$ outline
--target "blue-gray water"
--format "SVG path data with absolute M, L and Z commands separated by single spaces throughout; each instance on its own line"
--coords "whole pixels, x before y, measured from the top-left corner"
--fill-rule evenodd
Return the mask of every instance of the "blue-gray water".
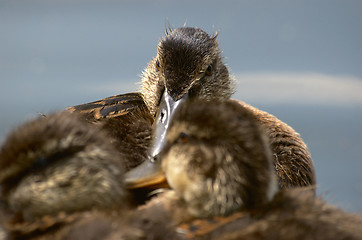
M 0 8 L 0 139 L 4 140 L 6 133 L 19 124 L 41 112 L 46 113 L 116 94 L 137 90 L 135 83 L 139 81 L 139 75 L 150 59 L 155 55 L 157 42 L 162 36 L 167 22 L 177 27 L 185 23 L 189 26 L 198 26 L 210 33 L 219 32 L 218 40 L 227 64 L 238 81 L 235 98 L 241 99 L 275 115 L 292 126 L 300 133 L 310 149 L 316 166 L 319 193 L 324 195 L 327 200 L 349 211 L 362 212 L 362 56 L 362 2 L 333 0 L 305 1 L 264 0 L 260 1 L 166 1 L 64 0 L 60 1 L 36 0 L 1 0 Z

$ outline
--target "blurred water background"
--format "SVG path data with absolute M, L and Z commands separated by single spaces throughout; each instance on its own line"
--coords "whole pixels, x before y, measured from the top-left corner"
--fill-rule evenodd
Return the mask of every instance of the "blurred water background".
M 7 133 L 19 124 L 36 116 L 38 112 L 46 113 L 113 95 L 138 90 L 139 75 L 156 52 L 156 46 L 169 22 L 172 26 L 197 26 L 212 34 L 219 31 L 219 44 L 231 73 L 237 80 L 237 90 L 234 96 L 273 114 L 296 129 L 300 133 L 310 149 L 317 170 L 318 192 L 330 202 L 348 211 L 362 213 L 362 24 L 362 1 L 320 0 L 316 1 L 272 0 L 215 1 L 211 0 L 187 1 L 159 1 L 71 0 L 0 0 L 0 141 L 4 141 Z

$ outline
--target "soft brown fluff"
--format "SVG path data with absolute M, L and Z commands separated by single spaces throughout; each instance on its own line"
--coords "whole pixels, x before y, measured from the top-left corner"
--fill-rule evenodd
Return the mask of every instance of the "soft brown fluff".
M 193 239 L 215 239 L 232 240 L 243 239 L 258 240 L 262 239 L 275 240 L 284 240 L 291 239 L 300 240 L 309 239 L 313 240 L 346 239 L 362 239 L 362 219 L 360 215 L 347 213 L 333 206 L 329 205 L 320 198 L 315 198 L 313 193 L 308 189 L 283 190 L 277 194 L 274 200 L 262 208 L 247 214 L 245 217 L 225 225 L 207 234 L 196 236 Z
M 219 50 L 217 41 L 216 39 L 217 35 L 211 36 L 199 28 L 183 27 L 182 28 L 172 29 L 166 35 L 159 43 L 157 49 L 157 56 L 149 62 L 148 66 L 143 73 L 141 92 L 144 97 L 145 103 L 153 116 L 156 112 L 162 93 L 166 88 L 171 97 L 175 100 L 179 99 L 188 92 L 192 97 L 196 97 L 204 99 L 225 99 L 230 97 L 234 91 L 233 89 L 234 85 L 233 81 L 229 77 L 228 69 L 222 61 L 221 51 Z
M 161 206 L 171 213 L 175 222 L 179 224 L 179 232 L 183 232 L 184 237 L 191 239 L 325 239 L 362 239 L 362 219 L 360 215 L 349 214 L 329 205 L 320 198 L 315 198 L 314 191 L 311 187 L 296 189 L 283 189 L 278 191 L 274 177 L 275 173 L 271 166 L 273 160 L 270 149 L 273 145 L 263 136 L 267 133 L 249 107 L 234 101 L 214 102 L 195 101 L 183 104 L 175 115 L 166 138 L 167 142 L 162 154 L 162 167 L 169 183 L 173 189 L 164 193 L 150 202 L 149 205 Z
M 171 29 L 159 43 L 157 50 L 157 56 L 151 60 L 143 75 L 141 92 L 148 107 L 153 116 L 156 112 L 163 91 L 167 90 L 170 96 L 176 100 L 188 93 L 190 98 L 196 98 L 210 101 L 215 100 L 224 100 L 229 99 L 233 92 L 233 81 L 229 75 L 228 70 L 222 60 L 221 52 L 218 47 L 216 36 L 211 36 L 199 28 L 181 27 L 183 28 Z M 313 185 L 316 183 L 314 167 L 312 159 L 307 147 L 297 132 L 289 126 L 270 114 L 266 113 L 244 103 L 240 103 L 245 107 L 250 109 L 267 130 L 269 139 L 272 143 L 272 149 L 274 156 L 274 165 L 279 179 L 279 183 L 282 188 Z
M 182 27 L 175 29 L 170 29 L 157 45 L 157 56 L 150 61 L 142 76 L 142 85 L 139 93 L 131 93 L 119 95 L 97 101 L 68 108 L 72 112 L 80 112 L 88 121 L 104 124 L 104 128 L 113 138 L 118 151 L 123 151 L 130 157 L 125 166 L 128 171 L 147 159 L 147 150 L 150 143 L 151 124 L 158 108 L 162 94 L 166 91 L 176 101 L 187 94 L 192 99 L 217 100 L 225 100 L 230 98 L 234 91 L 234 83 L 222 58 L 221 51 L 218 47 L 217 36 L 211 36 L 199 28 Z M 314 185 L 316 182 L 313 162 L 307 147 L 298 133 L 289 126 L 271 115 L 243 103 L 251 109 L 267 129 L 268 135 L 272 142 L 273 148 L 274 164 L 279 180 L 280 187 L 284 188 Z M 135 115 L 139 118 L 136 123 L 132 123 L 132 119 L 128 114 L 136 109 L 140 112 Z
M 3 213 L 3 218 L 14 216 L 13 222 L 30 222 L 47 215 L 52 216 L 62 212 L 69 213 L 91 209 L 105 209 L 126 204 L 126 193 L 123 182 L 124 163 L 120 155 L 108 142 L 108 136 L 81 119 L 75 114 L 64 112 L 43 117 L 26 123 L 13 131 L 8 137 L 0 150 L 0 168 L 1 198 Z
M 118 152 L 110 142 L 112 137 L 106 134 L 103 128 L 99 128 L 82 119 L 76 114 L 61 112 L 42 117 L 24 124 L 11 132 L 0 150 L 0 181 L 2 189 L 1 198 L 0 227 L 0 234 L 6 235 L 6 239 L 135 239 L 175 239 L 174 225 L 166 212 L 158 212 L 158 208 L 150 208 L 148 213 L 135 211 L 129 204 L 128 194 L 124 187 L 123 180 L 124 164 L 129 156 L 126 152 Z M 137 112 L 133 112 L 131 116 L 137 119 Z M 136 120 L 130 123 L 133 127 Z
M 181 106 L 175 115 L 166 138 L 167 142 L 162 155 L 162 167 L 168 182 L 180 198 L 185 201 L 189 212 L 197 217 L 205 217 L 229 214 L 244 207 L 251 209 L 259 207 L 271 200 L 278 188 L 272 166 L 272 155 L 268 141 L 253 114 L 247 109 L 232 101 L 222 102 L 191 101 Z
M 291 127 L 274 116 L 258 109 L 241 101 L 232 100 L 239 104 L 253 115 L 258 123 L 262 126 L 271 145 L 271 149 L 273 153 L 273 164 L 279 180 L 279 185 L 283 188 L 289 188 L 295 186 L 306 186 L 316 183 L 314 168 L 312 164 L 311 156 L 306 145 L 300 137 L 300 135 Z
M 26 239 L 43 240 L 47 239 L 92 240 L 124 240 L 165 239 L 183 239 L 182 236 L 177 234 L 175 227 L 168 213 L 159 208 L 151 208 L 147 211 L 137 211 L 133 212 L 116 210 L 106 211 L 93 210 L 78 212 L 70 214 L 60 213 L 55 216 L 45 216 L 32 222 L 27 222 L 19 224 L 6 225 L 7 234 L 7 239 L 11 240 L 16 239 Z
M 362 239 L 362 219 L 360 215 L 351 213 L 347 213 L 335 207 L 330 205 L 320 197 L 316 198 L 313 191 L 308 187 L 303 188 L 284 189 L 277 193 L 273 199 L 267 203 L 254 209 L 246 209 L 237 211 L 232 213 L 227 216 L 211 216 L 207 218 L 196 218 L 186 211 L 187 207 L 185 201 L 181 201 L 174 192 L 168 191 L 153 199 L 139 211 L 143 211 L 144 215 L 152 215 L 151 212 L 156 210 L 158 214 L 166 219 L 172 218 L 174 222 L 178 224 L 176 229 L 177 235 L 170 239 L 218 240 L 237 240 L 241 239 L 260 240 L 287 240 L 291 239 L 302 240 L 306 239 L 317 240 L 325 240 L 334 239 L 338 240 L 349 239 L 353 240 Z

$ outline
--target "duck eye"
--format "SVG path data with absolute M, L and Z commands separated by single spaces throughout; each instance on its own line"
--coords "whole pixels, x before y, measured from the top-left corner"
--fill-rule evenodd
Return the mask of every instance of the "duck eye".
M 182 131 L 179 135 L 178 140 L 178 142 L 184 144 L 188 142 L 189 138 L 187 134 L 183 132 Z
M 212 74 L 212 70 L 213 70 L 211 65 L 209 65 L 206 70 L 205 73 L 206 76 L 211 76 Z
M 155 66 L 157 71 L 161 70 L 160 69 L 160 64 L 159 60 L 156 60 Z

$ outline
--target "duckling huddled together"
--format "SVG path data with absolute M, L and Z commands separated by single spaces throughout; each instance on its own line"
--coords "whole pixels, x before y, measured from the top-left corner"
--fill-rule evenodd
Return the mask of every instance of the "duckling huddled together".
M 1 198 L 0 227 L 5 239 L 251 239 L 362 239 L 361 216 L 346 213 L 329 205 L 315 195 L 315 171 L 309 151 L 297 132 L 274 116 L 240 101 L 230 99 L 233 92 L 233 82 L 223 61 L 215 36 L 211 36 L 199 28 L 183 27 L 169 30 L 159 44 L 156 57 L 151 60 L 143 74 L 141 92 L 115 96 L 91 103 L 74 106 L 65 111 L 51 114 L 26 123 L 10 133 L 0 150 L 0 182 Z

